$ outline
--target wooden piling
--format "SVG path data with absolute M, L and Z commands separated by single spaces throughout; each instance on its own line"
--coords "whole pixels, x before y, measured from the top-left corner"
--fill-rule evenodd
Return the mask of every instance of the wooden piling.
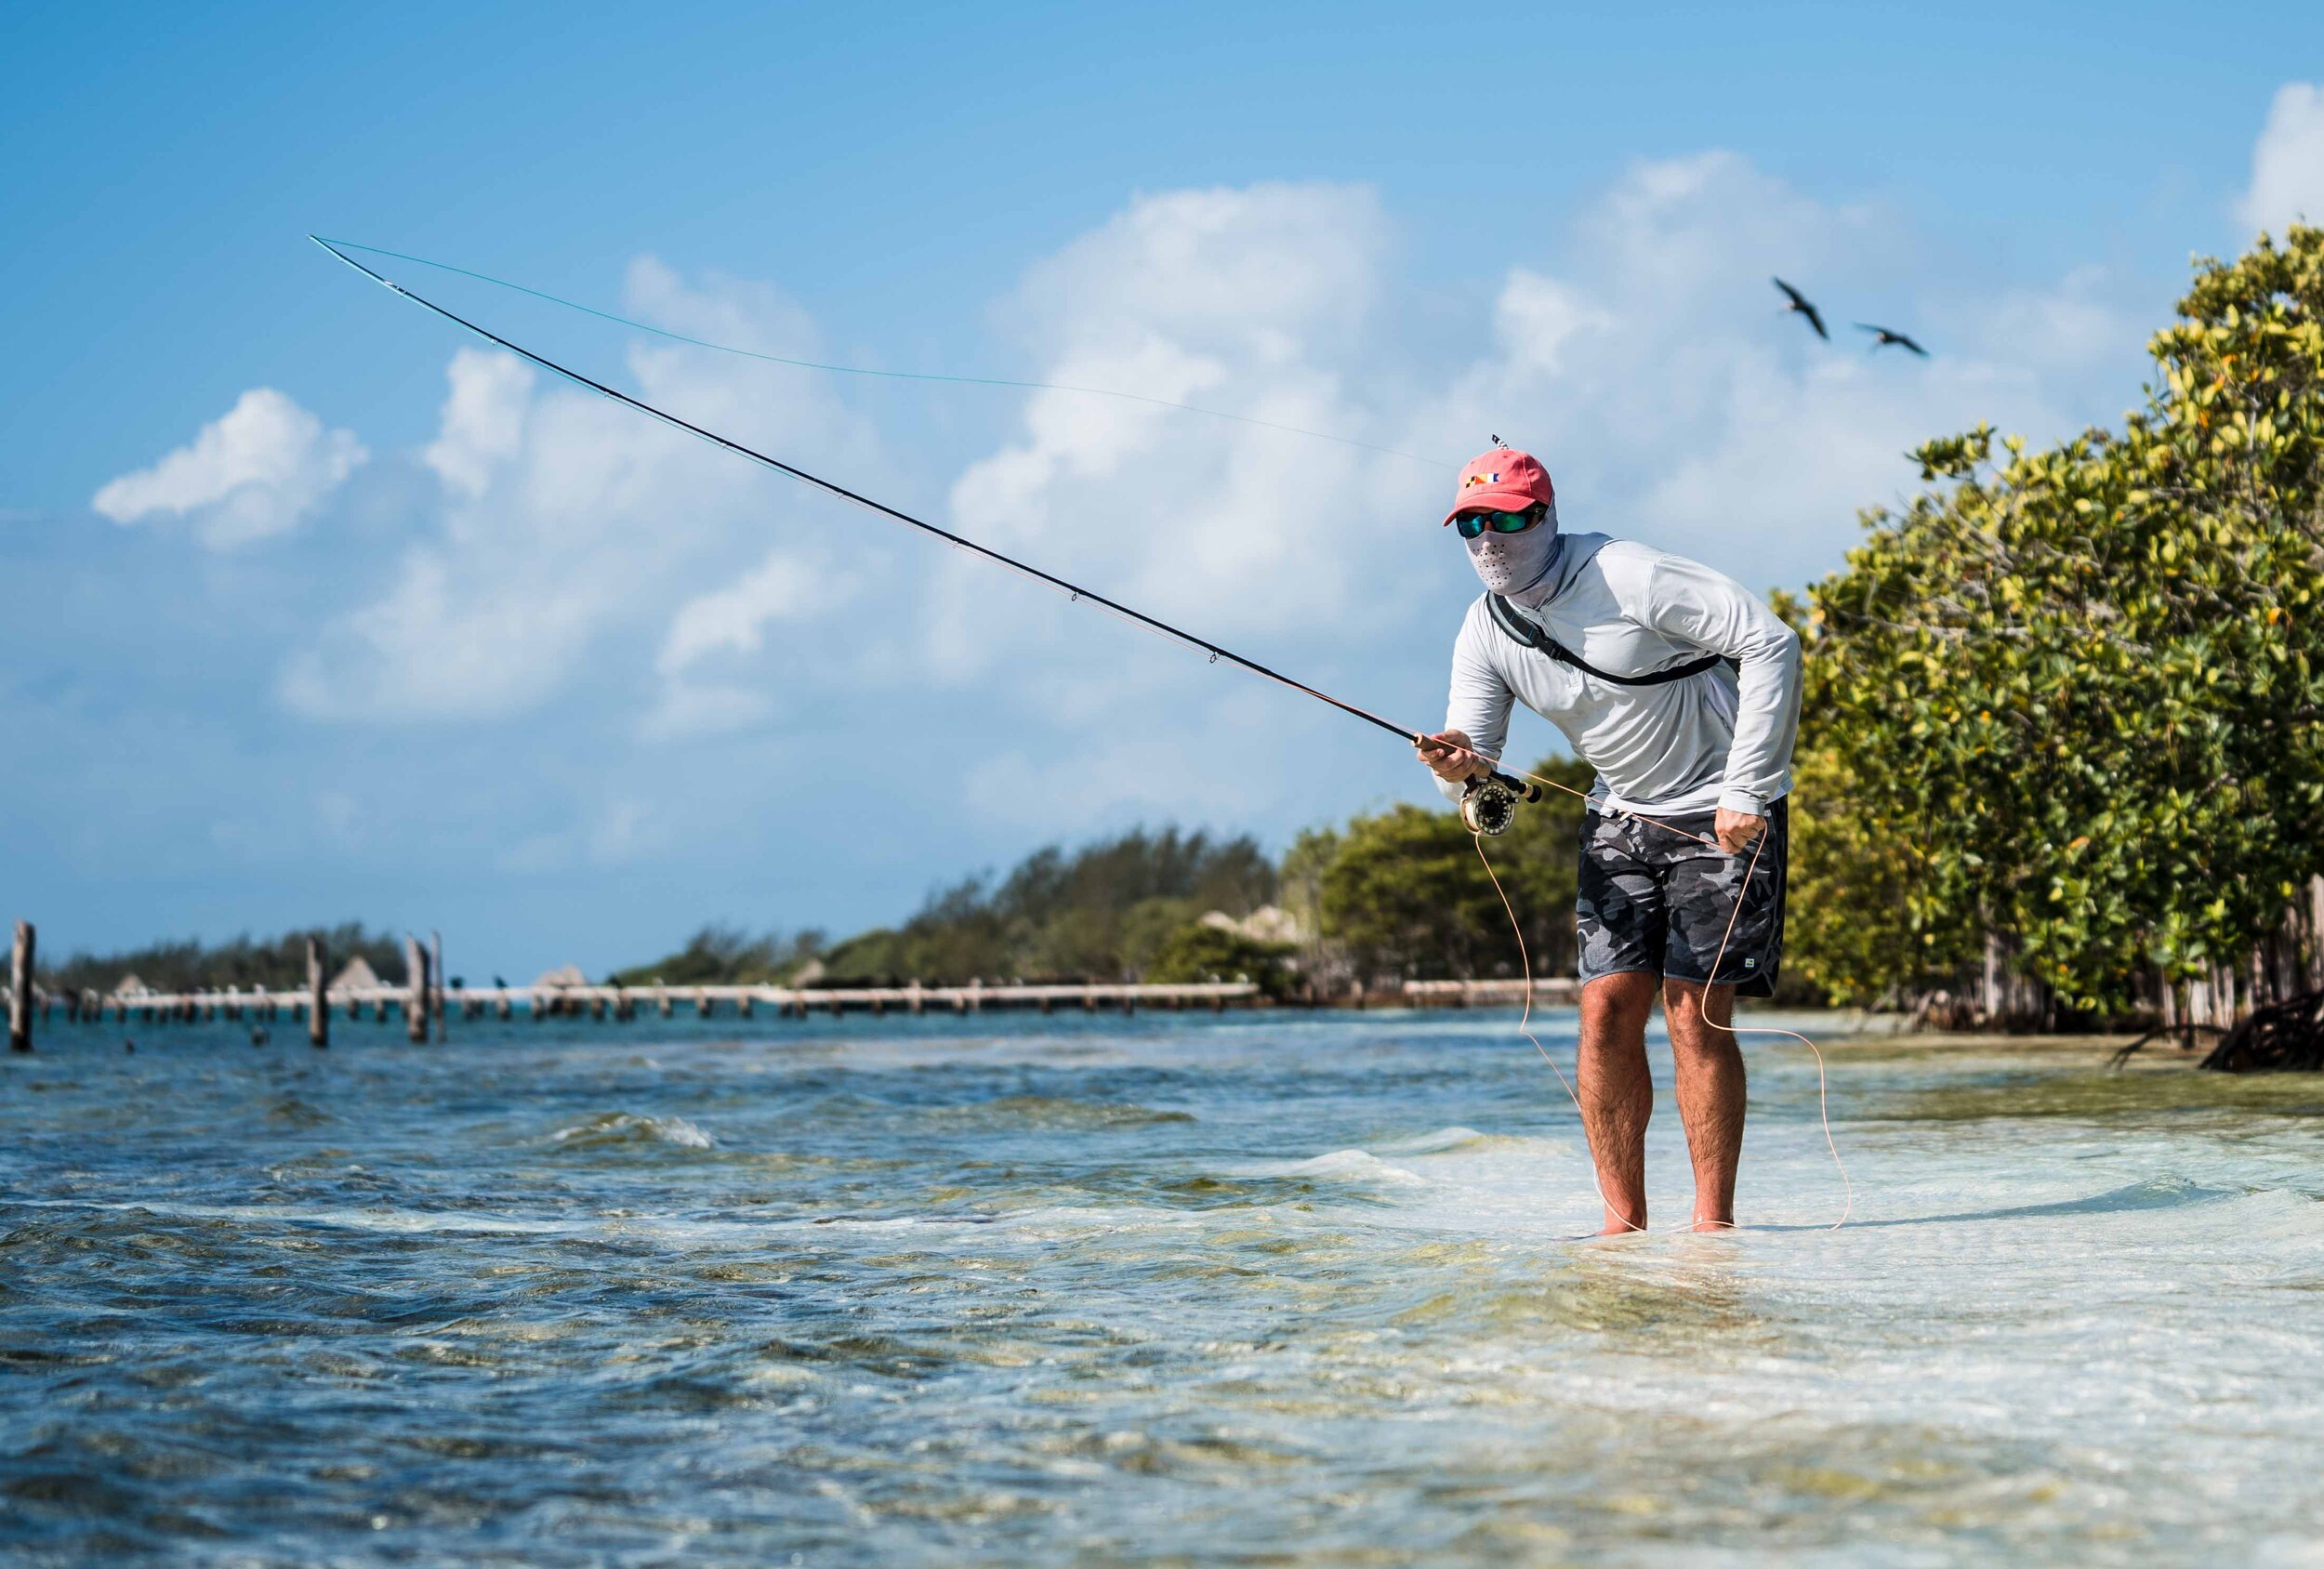
M 8 1012 L 9 1048 L 12 1052 L 30 1052 L 33 1048 L 32 990 L 35 951 L 35 930 L 32 923 L 20 920 L 15 923 L 11 961 Z
M 324 944 L 321 939 L 310 936 L 306 943 L 307 974 L 307 1012 L 310 1045 L 317 1049 L 327 1048 L 329 1042 L 329 1009 L 325 994 L 327 957 Z
M 429 1024 L 430 980 L 429 952 L 415 936 L 407 936 L 405 947 L 408 989 L 405 1003 L 408 1040 L 413 1044 L 427 1044 L 429 1037 Z
M 448 1041 L 448 1022 L 445 1007 L 445 971 L 442 960 L 442 946 L 440 931 L 430 930 L 430 970 L 432 982 L 430 1003 L 435 1022 L 436 1039 L 440 1044 Z

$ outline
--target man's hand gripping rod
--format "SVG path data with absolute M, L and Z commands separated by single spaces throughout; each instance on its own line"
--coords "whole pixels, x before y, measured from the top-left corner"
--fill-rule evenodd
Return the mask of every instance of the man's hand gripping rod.
M 1518 803 L 1535 803 L 1544 798 L 1540 784 L 1492 768 L 1497 760 L 1468 747 L 1450 748 L 1474 758 L 1491 771 L 1484 777 L 1470 779 L 1458 809 L 1462 821 L 1472 833 L 1498 837 L 1512 826 Z M 1411 737 L 1417 750 L 1437 741 L 1434 737 L 1417 734 Z

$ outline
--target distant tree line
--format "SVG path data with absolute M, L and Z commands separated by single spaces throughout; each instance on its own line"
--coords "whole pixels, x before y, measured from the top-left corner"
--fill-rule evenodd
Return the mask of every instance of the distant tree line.
M 731 928 L 706 927 L 676 954 L 619 972 L 623 984 L 769 981 L 836 985 L 964 982 L 971 979 L 1048 981 L 1193 981 L 1246 976 L 1278 996 L 1317 986 L 1326 995 L 1405 980 L 1518 975 L 1522 961 L 1506 910 L 1472 838 L 1451 811 L 1403 804 L 1300 836 L 1278 865 L 1248 836 L 1216 838 L 1198 831 L 1137 829 L 1076 849 L 1043 848 L 1000 877 L 974 877 L 935 891 L 908 920 L 826 945 L 818 931 L 750 938 Z M 1576 849 L 1582 807 L 1573 796 L 1557 795 L 1521 812 L 1517 827 L 1489 846 L 1538 976 L 1571 972 Z M 1274 903 L 1287 914 L 1288 939 L 1254 934 L 1236 926 Z M 1591 771 L 1566 758 L 1536 765 L 1544 775 L 1587 789 Z
M 1154 832 L 1142 828 L 1070 851 L 1052 846 L 1030 855 L 1001 879 L 975 876 L 937 891 L 901 927 L 873 930 L 841 943 L 821 956 L 823 976 L 833 983 L 1007 978 L 1108 981 L 1146 974 L 1186 928 L 1212 910 L 1239 919 L 1273 901 L 1278 885 L 1275 866 L 1248 836 L 1220 839 L 1171 827 Z
M 826 940 L 820 930 L 811 929 L 792 933 L 772 932 L 755 937 L 729 925 L 714 924 L 702 928 L 677 952 L 653 963 L 632 967 L 615 973 L 611 980 L 620 985 L 645 985 L 658 982 L 672 985 L 784 983 L 824 951 Z
M 41 984 L 52 990 L 90 990 L 109 994 L 125 976 L 133 974 L 155 991 L 177 992 L 230 987 L 281 989 L 303 988 L 307 979 L 306 941 L 318 936 L 324 942 L 334 969 L 360 956 L 383 977 L 401 976 L 403 967 L 402 940 L 352 922 L 330 928 L 310 928 L 260 939 L 245 934 L 218 944 L 190 939 L 106 954 L 76 953 L 57 965 L 41 967 Z

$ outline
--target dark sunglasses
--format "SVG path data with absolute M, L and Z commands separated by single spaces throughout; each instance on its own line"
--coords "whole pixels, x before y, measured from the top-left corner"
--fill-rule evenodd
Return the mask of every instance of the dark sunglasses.
M 1542 508 L 1537 507 L 1515 512 L 1497 510 L 1461 513 L 1453 521 L 1460 539 L 1469 540 L 1478 538 L 1488 530 L 1498 534 L 1509 534 L 1524 532 L 1541 521 L 1545 514 Z

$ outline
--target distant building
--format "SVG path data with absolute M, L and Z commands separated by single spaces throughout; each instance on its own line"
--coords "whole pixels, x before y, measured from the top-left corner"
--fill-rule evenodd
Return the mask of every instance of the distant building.
M 112 995 L 130 997 L 153 994 L 153 989 L 133 971 L 124 975 L 112 989 Z
M 381 988 L 383 983 L 365 959 L 359 956 L 350 959 L 326 987 L 326 996 L 337 996 L 350 992 Z
M 536 978 L 532 984 L 535 989 L 586 988 L 589 983 L 584 972 L 575 965 L 566 964 L 548 970 Z
M 1274 905 L 1264 905 L 1239 920 L 1221 911 L 1211 911 L 1200 917 L 1202 925 L 1232 932 L 1252 941 L 1272 943 L 1297 943 L 1305 940 L 1299 922 L 1291 913 Z

